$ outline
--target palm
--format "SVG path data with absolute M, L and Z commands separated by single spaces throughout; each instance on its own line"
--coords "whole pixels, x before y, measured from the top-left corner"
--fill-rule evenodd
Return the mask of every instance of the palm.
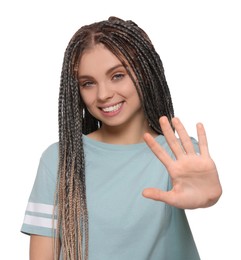
M 202 124 L 197 124 L 197 131 L 199 144 L 200 154 L 196 153 L 191 140 L 179 119 L 173 118 L 172 122 L 179 136 L 180 142 L 176 137 L 166 117 L 160 118 L 160 123 L 165 137 L 171 149 L 175 156 L 175 161 L 168 154 L 149 134 L 145 134 L 144 138 L 146 142 L 158 159 L 164 164 L 168 171 L 172 181 L 172 190 L 166 192 L 156 188 L 148 188 L 143 191 L 143 195 L 148 198 L 161 201 L 173 206 L 180 208 L 191 209 L 210 206 L 216 203 L 221 194 L 221 188 L 216 167 L 209 154 L 206 135 Z

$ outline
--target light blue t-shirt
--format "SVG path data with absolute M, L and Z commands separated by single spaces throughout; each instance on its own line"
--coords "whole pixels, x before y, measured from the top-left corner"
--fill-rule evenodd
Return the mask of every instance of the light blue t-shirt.
M 171 187 L 170 179 L 166 169 L 145 143 L 126 145 L 116 145 L 99 142 L 83 136 L 86 165 L 86 181 L 87 203 L 89 218 L 89 260 L 200 260 L 184 211 L 170 206 L 164 203 L 144 198 L 142 192 L 144 188 L 155 187 L 168 191 Z M 52 213 L 58 166 L 58 144 L 54 143 L 44 152 L 41 158 L 35 182 L 30 196 L 21 231 L 28 234 L 37 234 L 47 236 L 53 236 L 53 226 Z M 173 156 L 163 136 L 159 136 L 155 139 Z M 193 144 L 197 147 L 197 143 L 194 139 Z

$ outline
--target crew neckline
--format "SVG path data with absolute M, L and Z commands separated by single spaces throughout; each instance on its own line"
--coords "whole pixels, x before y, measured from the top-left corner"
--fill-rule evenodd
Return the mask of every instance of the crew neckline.
M 134 149 L 138 148 L 147 147 L 147 145 L 145 142 L 145 141 L 139 143 L 131 144 L 113 144 L 107 143 L 100 141 L 95 140 L 91 138 L 86 135 L 83 134 L 83 140 L 85 144 L 90 145 L 96 147 L 107 149 L 118 150 L 127 150 Z M 158 135 L 155 139 L 158 143 L 162 142 L 164 138 L 163 135 Z

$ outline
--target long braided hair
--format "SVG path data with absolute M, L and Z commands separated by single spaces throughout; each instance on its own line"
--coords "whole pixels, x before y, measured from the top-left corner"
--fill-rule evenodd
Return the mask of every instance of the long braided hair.
M 115 17 L 111 17 L 107 20 L 81 27 L 74 35 L 70 41 L 65 52 L 62 70 L 59 97 L 59 161 L 58 178 L 56 194 L 56 203 L 58 215 L 56 238 L 61 237 L 61 246 L 58 238 L 56 239 L 55 248 L 55 259 L 57 259 L 61 249 L 64 260 L 88 260 L 88 216 L 86 196 L 85 175 L 85 164 L 82 135 L 90 133 L 98 129 L 102 124 L 91 115 L 85 107 L 80 95 L 77 74 L 78 68 L 83 52 L 87 49 L 101 43 L 107 48 L 122 62 L 133 81 L 137 89 L 143 108 L 145 114 L 149 124 L 157 133 L 163 134 L 158 122 L 159 116 L 166 115 L 170 122 L 174 112 L 170 92 L 165 78 L 163 66 L 159 56 L 146 33 L 132 21 L 124 21 Z M 130 71 L 134 72 L 133 76 Z

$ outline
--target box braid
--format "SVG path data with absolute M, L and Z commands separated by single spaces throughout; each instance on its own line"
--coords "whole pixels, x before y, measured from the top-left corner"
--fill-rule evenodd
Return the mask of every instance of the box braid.
M 85 165 L 82 134 L 87 134 L 96 130 L 101 126 L 101 122 L 96 119 L 89 113 L 84 104 L 80 95 L 78 79 L 78 67 L 84 51 L 98 44 L 103 44 L 122 62 L 136 87 L 147 119 L 150 125 L 157 133 L 163 134 L 158 121 L 159 117 L 165 115 L 170 120 L 174 116 L 174 112 L 171 97 L 164 73 L 164 69 L 160 58 L 146 33 L 132 21 L 124 21 L 115 17 L 111 17 L 107 20 L 95 23 L 81 27 L 73 36 L 68 45 L 65 52 L 61 76 L 59 96 L 59 163 L 57 187 L 55 204 L 58 210 L 58 216 L 56 237 L 62 237 L 62 243 L 60 247 L 60 240 L 56 238 L 55 247 L 55 260 L 59 254 L 62 246 L 63 260 L 88 260 L 88 217 L 86 196 L 85 175 Z

